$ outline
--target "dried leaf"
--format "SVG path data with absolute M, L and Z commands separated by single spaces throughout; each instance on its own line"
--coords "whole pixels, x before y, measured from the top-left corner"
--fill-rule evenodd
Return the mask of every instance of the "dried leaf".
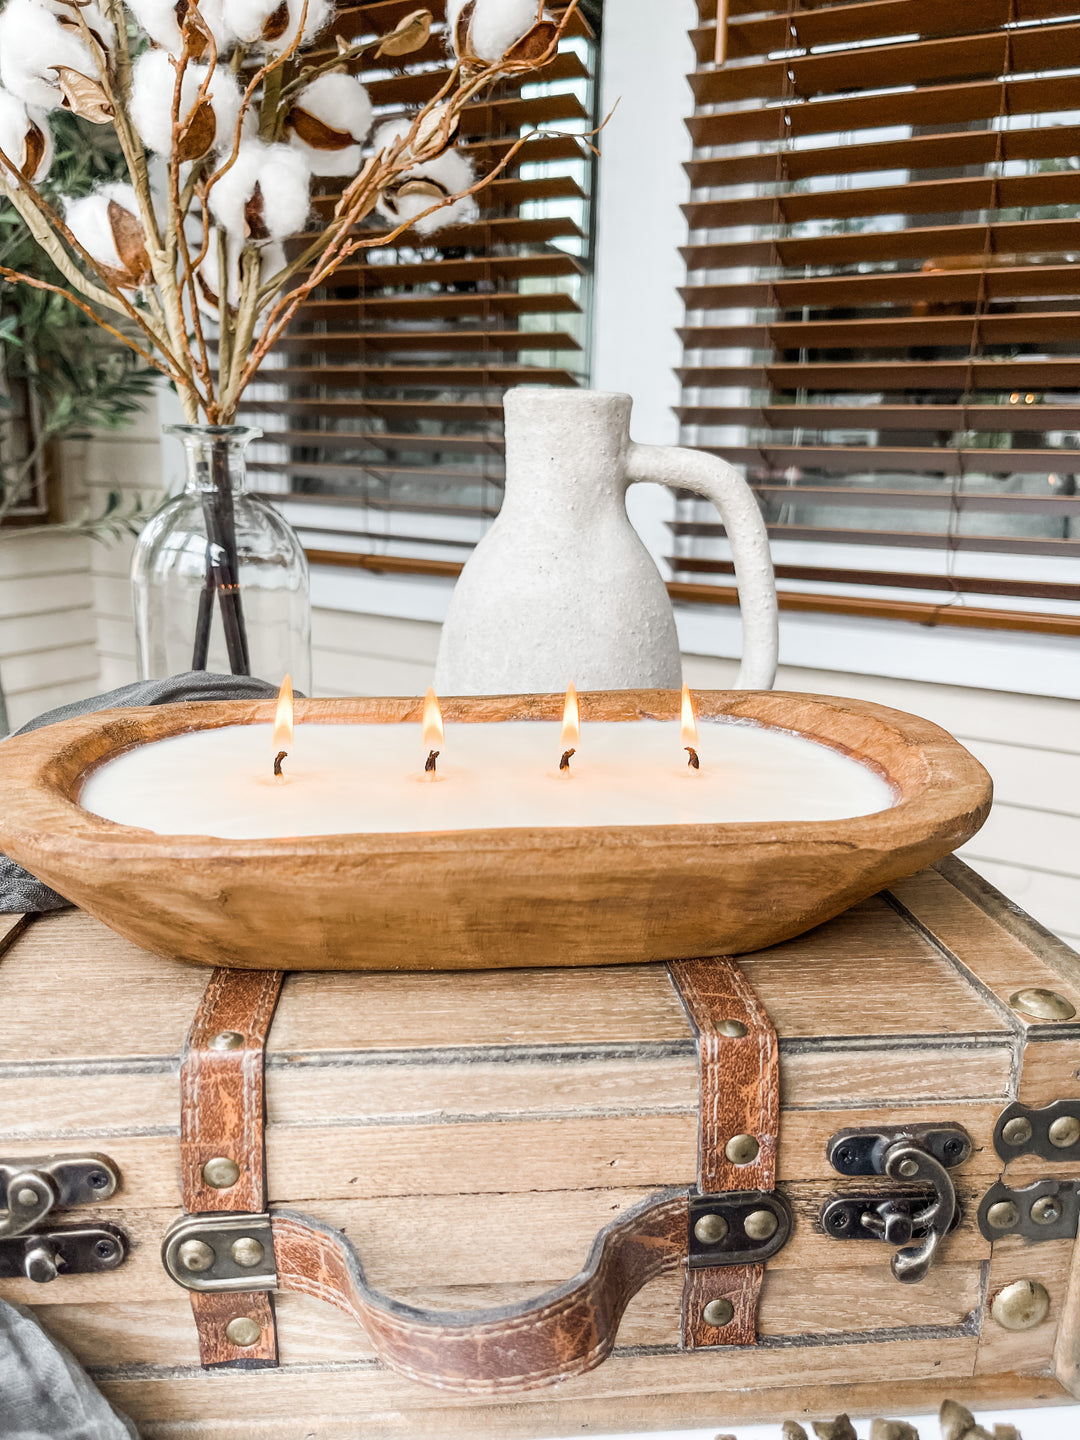
M 245 226 L 247 236 L 251 239 L 257 241 L 270 239 L 270 233 L 265 223 L 264 212 L 264 201 L 260 184 L 256 183 L 255 187 L 244 208 Z
M 176 9 L 178 22 L 181 28 L 190 57 L 196 60 L 202 59 L 211 45 L 212 35 L 208 23 L 202 15 L 197 4 L 188 4 L 186 0 L 179 0 Z M 184 13 L 180 14 L 182 6 Z
M 517 63 L 534 64 L 548 53 L 557 41 L 559 33 L 558 25 L 552 21 L 540 21 L 514 44 L 505 54 L 503 58 L 505 63 Z
M 383 194 L 382 203 L 394 218 L 401 216 L 397 197 L 417 196 L 429 206 L 449 198 L 449 192 L 439 182 L 426 177 L 415 177 L 388 188 Z
M 110 199 L 107 208 L 107 215 L 115 246 L 129 280 L 139 285 L 149 279 L 152 273 L 146 247 L 145 235 L 138 218 L 114 200 Z
M 27 181 L 33 179 L 46 153 L 47 147 L 46 135 L 34 121 L 30 119 L 24 141 L 24 158 L 20 173 Z
M 376 57 L 387 56 L 399 56 L 413 53 L 421 48 L 429 40 L 433 16 L 426 10 L 417 10 L 403 18 L 392 33 L 384 38 L 376 52 Z
M 449 104 L 444 103 L 436 106 L 422 118 L 411 146 L 411 151 L 415 154 L 426 150 L 429 145 L 437 143 L 439 147 L 438 151 L 424 157 L 433 158 L 447 148 L 453 139 L 458 129 L 458 116 L 452 113 Z
M 179 130 L 177 148 L 177 157 L 182 162 L 193 161 L 202 157 L 208 152 L 215 139 L 217 126 L 216 119 L 209 97 L 204 97 L 194 108 Z
M 63 98 L 63 107 L 84 119 L 97 124 L 107 123 L 113 118 L 114 112 L 103 88 L 98 82 L 69 67 L 56 66 L 55 71 Z
M 267 19 L 264 23 L 261 34 L 264 41 L 273 41 L 279 39 L 287 30 L 289 22 L 289 11 L 288 0 L 282 0 L 277 8 Z
M 297 136 L 312 148 L 325 151 L 335 151 L 343 149 L 355 142 L 353 136 L 347 132 L 334 129 L 321 120 L 299 106 L 293 106 L 285 123 L 293 129 Z
M 472 53 L 469 36 L 472 20 L 476 7 L 476 0 L 470 0 L 462 8 L 458 15 L 455 28 L 454 43 L 454 49 L 460 58 Z

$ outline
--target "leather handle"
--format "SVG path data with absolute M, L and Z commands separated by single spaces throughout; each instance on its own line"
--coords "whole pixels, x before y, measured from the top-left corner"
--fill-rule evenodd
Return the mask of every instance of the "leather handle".
M 434 1311 L 410 1306 L 385 1296 L 369 1287 L 357 1251 L 341 1233 L 305 1215 L 279 1210 L 271 1217 L 279 1290 L 303 1293 L 332 1304 L 361 1323 L 382 1363 L 415 1381 L 457 1394 L 492 1394 L 544 1387 L 594 1369 L 612 1352 L 621 1316 L 634 1295 L 656 1276 L 684 1267 L 688 1246 L 688 1192 L 665 1191 L 631 1208 L 598 1233 L 583 1269 L 571 1280 L 531 1300 L 514 1305 L 471 1312 Z

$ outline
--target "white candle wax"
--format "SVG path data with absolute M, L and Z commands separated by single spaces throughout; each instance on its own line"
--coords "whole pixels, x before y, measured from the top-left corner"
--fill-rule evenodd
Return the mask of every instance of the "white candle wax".
M 422 832 L 485 828 L 614 825 L 620 826 L 840 819 L 889 809 L 895 799 L 889 786 L 874 770 L 826 746 L 783 732 L 747 723 L 699 720 L 701 770 L 688 769 L 678 722 L 643 721 L 586 723 L 568 774 L 557 771 L 563 747 L 559 723 L 523 721 L 448 725 L 434 781 L 422 773 L 426 752 L 417 724 L 298 724 L 280 780 L 272 776 L 271 725 L 259 724 L 191 732 L 133 748 L 95 769 L 84 785 L 79 801 L 87 810 L 116 822 L 165 834 L 197 834 L 239 839 L 343 833 Z

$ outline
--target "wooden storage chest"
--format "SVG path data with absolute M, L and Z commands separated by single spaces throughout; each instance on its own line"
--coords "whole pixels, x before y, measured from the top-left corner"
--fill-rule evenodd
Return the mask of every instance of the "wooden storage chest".
M 952 859 L 874 897 L 798 940 L 738 958 L 739 1014 L 766 1011 L 780 1042 L 771 1057 L 765 1021 L 751 1059 L 780 1084 L 774 1203 L 770 1177 L 777 1118 L 761 1114 L 753 1160 L 726 1149 L 768 1087 L 736 1066 L 739 1027 L 724 1019 L 709 1035 L 683 973 L 684 1004 L 667 966 L 454 973 L 301 973 L 285 977 L 265 1050 L 266 1188 L 282 1280 L 298 1259 L 286 1257 L 284 1209 L 311 1217 L 326 1259 L 343 1231 L 362 1259 L 369 1286 L 410 1305 L 455 1312 L 519 1304 L 578 1275 L 599 1231 L 614 1221 L 638 1232 L 630 1253 L 616 1232 L 591 1283 L 592 1339 L 558 1333 L 543 1384 L 512 1384 L 509 1329 L 544 1322 L 534 1309 L 495 1324 L 465 1387 L 432 1388 L 440 1362 L 404 1354 L 391 1333 L 405 1312 L 353 1294 L 369 1325 L 300 1289 L 335 1295 L 331 1265 L 275 1295 L 278 1357 L 207 1338 L 232 1300 L 187 1294 L 162 1266 L 161 1241 L 183 1210 L 257 1211 L 253 1200 L 193 1203 L 206 1157 L 228 1145 L 231 1118 L 190 1115 L 192 1051 L 185 1062 L 189 1110 L 181 1137 L 181 1058 L 209 973 L 145 954 L 78 911 L 9 925 L 0 968 L 0 1165 L 55 1155 L 107 1155 L 123 1177 L 114 1197 L 47 1215 L 38 1228 L 108 1221 L 127 1236 L 127 1260 L 97 1273 L 0 1280 L 2 1296 L 31 1306 L 150 1440 L 428 1435 L 514 1437 L 732 1423 L 790 1415 L 877 1414 L 934 1406 L 947 1394 L 970 1405 L 1066 1403 L 1080 1386 L 1080 1270 L 1074 1271 L 1080 1140 L 1047 1144 L 1049 1122 L 1067 1139 L 1080 1112 L 1080 959 Z M 926 1144 L 955 1183 L 961 1215 L 918 1283 L 900 1283 L 891 1268 L 909 1210 L 926 1213 L 930 1166 L 913 1178 L 844 1172 L 842 1131 L 865 1159 L 871 1131 L 889 1144 Z M 692 1199 L 708 1178 L 705 1195 L 731 1195 L 791 1216 L 790 1237 L 764 1262 L 685 1269 L 686 1227 L 716 1208 Z M 888 1217 L 891 1240 L 838 1238 L 826 1228 L 829 1202 L 839 1202 L 859 1230 L 863 1213 Z M 212 1031 L 234 1023 L 218 1008 L 203 1039 L 203 1085 L 217 1085 Z M 706 1303 L 733 1295 L 733 1329 L 702 1322 Z M 604 1331 L 645 1271 L 656 1274 L 630 1300 L 606 1359 Z M 1011 1116 L 1029 1124 L 1011 1159 L 1001 1131 Z M 940 1137 L 958 1132 L 971 1138 L 953 1165 Z M 1031 1222 L 1032 1194 L 1052 1200 L 1049 1223 Z M 258 1072 L 247 1067 L 244 1092 L 258 1109 Z M 695 983 L 733 973 L 703 960 Z M 271 1313 L 265 1292 L 253 1313 Z

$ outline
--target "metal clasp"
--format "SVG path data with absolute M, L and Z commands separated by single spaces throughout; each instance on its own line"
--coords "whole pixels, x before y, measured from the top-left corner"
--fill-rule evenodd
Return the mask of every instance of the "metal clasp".
M 126 1234 L 114 1225 L 39 1228 L 55 1209 L 91 1204 L 111 1197 L 120 1187 L 120 1172 L 108 1156 L 97 1154 L 74 1156 L 23 1157 L 0 1162 L 0 1278 L 26 1277 L 38 1283 L 48 1283 L 61 1274 L 86 1273 L 114 1269 L 125 1261 L 128 1246 Z
M 688 1264 L 691 1269 L 762 1263 L 780 1250 L 790 1236 L 792 1225 L 791 1210 L 786 1200 L 776 1192 L 746 1191 L 709 1195 L 691 1193 L 689 1203 L 689 1229 Z
M 959 1221 L 959 1208 L 949 1170 L 963 1163 L 972 1152 L 972 1141 L 963 1127 L 918 1125 L 887 1130 L 865 1129 L 840 1131 L 827 1146 L 828 1161 L 840 1174 L 848 1176 L 880 1175 L 912 1187 L 922 1184 L 923 1190 L 914 1194 L 902 1190 L 878 1196 L 840 1196 L 826 1202 L 819 1217 L 825 1233 L 837 1239 L 875 1239 L 902 1246 L 892 1257 L 891 1268 L 895 1278 L 905 1284 L 924 1280 L 941 1241 Z
M 166 1232 L 162 1245 L 162 1261 L 169 1276 L 185 1289 L 198 1292 L 248 1292 L 276 1289 L 278 1282 L 270 1215 L 228 1212 L 181 1216 Z

